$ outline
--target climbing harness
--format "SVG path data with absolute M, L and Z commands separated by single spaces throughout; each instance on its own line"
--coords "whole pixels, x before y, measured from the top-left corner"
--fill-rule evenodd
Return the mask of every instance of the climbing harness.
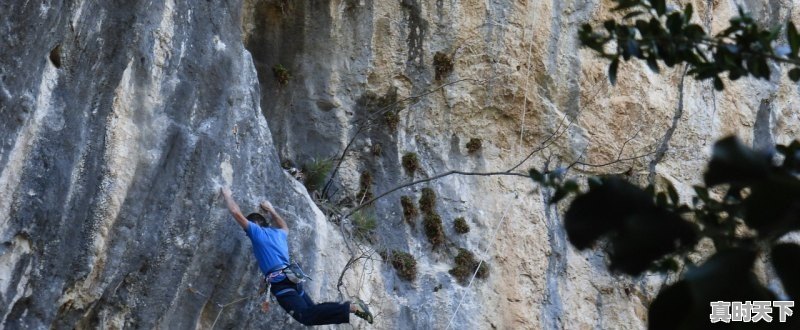
M 302 283 L 306 281 L 306 279 L 313 280 L 303 272 L 302 268 L 296 263 L 292 263 L 284 269 L 282 269 L 282 273 L 292 282 L 297 284 Z

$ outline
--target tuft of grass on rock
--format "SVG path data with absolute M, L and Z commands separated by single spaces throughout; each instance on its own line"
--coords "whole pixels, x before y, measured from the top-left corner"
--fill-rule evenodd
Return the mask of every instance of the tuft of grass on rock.
M 392 252 L 390 261 L 392 265 L 396 271 L 398 276 L 402 279 L 408 281 L 415 281 L 417 274 L 417 265 L 416 261 L 412 255 L 408 253 L 394 250 Z
M 373 213 L 366 211 L 362 211 L 355 212 L 352 216 L 352 221 L 354 237 L 355 236 L 362 239 L 369 239 L 370 237 L 377 227 L 377 222 L 376 217 Z
M 302 171 L 305 175 L 305 179 L 304 184 L 309 192 L 319 190 L 324 186 L 325 182 L 333 167 L 333 161 L 326 159 L 315 159 L 304 165 Z
M 448 55 L 444 53 L 440 52 L 436 52 L 433 59 L 433 65 L 435 69 L 435 80 L 440 80 L 449 73 L 453 71 L 454 66 L 452 58 Z
M 445 236 L 444 232 L 441 217 L 437 214 L 431 213 L 426 215 L 423 221 L 423 226 L 425 234 L 431 244 L 435 248 L 441 246 L 445 241 Z
M 417 154 L 412 152 L 408 152 L 402 156 L 402 165 L 408 175 L 413 177 L 416 171 L 420 169 L 419 160 Z
M 378 157 L 382 155 L 382 146 L 380 143 L 376 143 L 372 145 L 371 150 L 372 155 Z
M 274 76 L 280 86 L 284 86 L 288 83 L 291 78 L 291 74 L 289 70 L 281 64 L 275 64 L 272 69 Z
M 469 154 L 472 154 L 476 152 L 482 148 L 482 140 L 478 138 L 471 138 L 469 142 L 465 145 L 467 149 Z
M 394 111 L 387 111 L 384 115 L 384 119 L 391 133 L 395 133 L 396 132 L 400 122 L 400 117 L 398 113 Z
M 479 264 L 481 265 L 476 275 L 477 278 L 484 279 L 489 276 L 489 265 L 485 262 L 481 263 L 477 260 L 472 252 L 463 248 L 459 248 L 459 251 L 454 258 L 455 266 L 448 272 L 462 285 L 466 285 L 469 281 Z
M 456 233 L 461 234 L 465 234 L 469 232 L 470 231 L 470 227 L 466 221 L 466 219 L 462 217 L 461 217 L 454 219 L 454 229 Z
M 374 196 L 371 188 L 373 181 L 371 173 L 368 171 L 362 171 L 360 178 L 360 187 L 359 191 L 357 195 L 357 201 L 361 202 L 365 202 L 371 200 Z
M 409 196 L 402 196 L 400 200 L 403 211 L 404 220 L 412 226 L 412 228 L 415 227 L 416 222 L 415 221 L 419 213 L 411 197 Z
M 420 210 L 425 214 L 431 214 L 435 212 L 436 200 L 436 194 L 432 188 L 423 188 L 421 192 L 421 196 L 419 200 Z

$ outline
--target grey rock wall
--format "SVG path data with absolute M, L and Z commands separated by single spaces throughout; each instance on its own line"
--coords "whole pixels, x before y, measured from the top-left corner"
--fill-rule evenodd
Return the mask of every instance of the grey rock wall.
M 776 75 L 772 81 L 742 80 L 717 94 L 708 82 L 682 81 L 679 67 L 656 76 L 638 63 L 623 64 L 616 88 L 607 84 L 606 63 L 579 49 L 575 36 L 579 23 L 605 18 L 610 1 L 368 1 L 364 0 L 126 1 L 9 1 L 0 4 L 0 198 L 0 328 L 161 328 L 176 329 L 301 327 L 278 308 L 261 314 L 255 294 L 260 277 L 247 240 L 220 203 L 218 188 L 230 184 L 244 212 L 255 211 L 258 201 L 268 197 L 291 224 L 290 248 L 314 279 L 307 288 L 316 301 L 363 298 L 378 315 L 375 328 L 447 328 L 486 329 L 639 329 L 645 325 L 647 304 L 660 286 L 672 280 L 654 276 L 632 279 L 607 273 L 601 252 L 576 252 L 564 237 L 558 210 L 545 204 L 547 191 L 534 190 L 530 180 L 516 177 L 450 176 L 399 190 L 374 203 L 377 230 L 366 239 L 352 239 L 352 219 L 327 218 L 333 208 L 346 213 L 359 189 L 360 172 L 372 173 L 374 194 L 450 170 L 482 172 L 562 166 L 580 157 L 587 164 L 605 164 L 619 157 L 634 159 L 605 166 L 577 166 L 572 174 L 625 173 L 640 182 L 670 180 L 687 199 L 713 139 L 733 132 L 759 146 L 797 137 L 797 87 Z M 280 167 L 287 160 L 299 166 L 313 159 L 337 157 L 358 132 L 337 176 L 329 201 L 322 204 Z M 448 243 L 432 249 L 418 220 L 413 228 L 403 221 L 399 200 L 404 194 L 417 200 L 423 187 L 434 188 Z M 490 275 L 466 288 L 449 274 L 457 248 L 466 248 L 491 265 Z M 733 2 L 692 1 L 703 24 L 718 31 L 735 11 Z M 744 2 L 765 23 L 800 18 L 791 1 Z M 378 253 L 383 250 L 402 250 L 416 257 L 419 277 L 413 282 L 402 281 Z M 437 79 L 432 59 L 438 51 L 453 58 L 454 70 Z M 407 151 L 419 154 L 422 169 L 412 177 L 403 170 L 400 159 Z M 391 130 L 376 112 L 388 109 L 399 112 L 398 130 Z M 278 83 L 272 70 L 279 63 L 292 73 L 286 85 Z M 467 235 L 456 234 L 451 223 L 464 216 L 472 229 Z M 472 138 L 482 138 L 483 148 L 471 155 L 464 144 Z M 353 255 L 357 258 L 338 280 Z
M 0 141 L 0 192 L 0 323 L 6 328 L 209 328 L 224 304 L 255 293 L 258 277 L 245 236 L 221 207 L 217 190 L 224 184 L 230 185 L 245 212 L 254 211 L 260 198 L 271 198 L 296 226 L 295 245 L 305 245 L 306 262 L 313 268 L 315 262 L 313 228 L 305 230 L 300 224 L 314 221 L 316 216 L 306 194 L 279 168 L 271 137 L 259 107 L 259 86 L 250 53 L 242 47 L 240 24 L 240 2 L 115 1 L 11 1 L 2 3 L 2 53 L 0 57 Z M 269 316 L 253 312 L 257 305 L 251 300 L 226 308 L 217 322 L 217 328 L 253 328 L 262 326 Z

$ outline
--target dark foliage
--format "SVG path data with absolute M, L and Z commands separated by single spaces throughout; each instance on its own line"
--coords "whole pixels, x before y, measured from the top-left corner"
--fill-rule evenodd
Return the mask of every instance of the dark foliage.
M 412 255 L 408 253 L 400 251 L 392 251 L 391 258 L 390 262 L 396 271 L 399 278 L 408 281 L 415 281 L 417 274 L 417 265 L 416 261 Z
M 467 149 L 469 154 L 472 154 L 476 152 L 481 149 L 482 145 L 482 143 L 481 139 L 477 138 L 471 138 L 469 142 L 465 145 Z
M 652 186 L 642 189 L 618 177 L 589 178 L 588 191 L 582 192 L 572 180 L 552 179 L 556 174 L 531 170 L 531 177 L 541 185 L 575 195 L 565 214 L 565 226 L 569 240 L 577 249 L 586 249 L 602 239 L 610 244 L 603 245 L 610 259 L 609 268 L 635 276 L 647 270 L 657 272 L 678 272 L 679 264 L 692 265 L 686 255 L 694 251 L 697 240 L 706 237 L 712 241 L 717 252 L 699 267 L 686 267 L 681 280 L 660 292 L 650 307 L 649 329 L 705 328 L 709 323 L 709 304 L 713 301 L 736 301 L 775 300 L 775 295 L 758 281 L 752 270 L 755 258 L 761 255 L 768 255 L 789 296 L 796 300 L 800 293 L 800 246 L 788 243 L 777 243 L 777 239 L 792 231 L 800 229 L 800 183 L 796 165 L 800 159 L 800 143 L 776 147 L 777 156 L 752 150 L 732 136 L 716 142 L 705 176 L 706 186 L 694 186 L 696 194 L 691 205 L 681 203 L 677 192 L 669 183 L 662 192 Z M 711 187 L 720 194 L 716 198 L 708 192 Z
M 727 73 L 729 79 L 734 80 L 747 76 L 770 80 L 770 61 L 790 64 L 794 66 L 800 65 L 798 50 L 800 46 L 800 36 L 792 22 L 787 23 L 785 32 L 789 45 L 775 47 L 781 31 L 780 27 L 768 29 L 760 28 L 752 18 L 739 7 L 739 16 L 729 19 L 730 26 L 715 36 L 708 34 L 702 26 L 692 22 L 693 10 L 691 3 L 686 5 L 683 10 L 668 10 L 665 0 L 614 0 L 618 5 L 613 9 L 626 14 L 620 21 L 611 19 L 604 22 L 602 29 L 595 29 L 589 24 L 583 25 L 578 34 L 583 45 L 611 61 L 608 71 L 609 79 L 613 85 L 616 81 L 620 59 L 627 61 L 631 59 L 644 60 L 653 71 L 660 72 L 659 62 L 669 67 L 684 63 L 689 65 L 690 69 L 688 73 L 698 79 L 713 79 L 715 88 L 721 91 L 724 87 L 721 74 Z M 800 68 L 794 67 L 787 74 L 794 81 L 800 80 Z
M 431 188 L 423 188 L 421 191 L 421 196 L 419 200 L 420 210 L 425 214 L 431 214 L 435 212 L 436 200 L 436 195 L 435 191 Z
M 433 65 L 435 69 L 435 80 L 440 80 L 449 73 L 453 71 L 454 66 L 452 58 L 448 55 L 442 52 L 438 52 L 434 54 Z
M 404 220 L 412 226 L 412 229 L 415 225 L 416 218 L 419 213 L 411 197 L 409 196 L 402 196 L 400 200 L 403 211 Z
M 454 267 L 448 272 L 462 285 L 467 285 L 474 272 L 478 269 L 475 277 L 483 279 L 489 276 L 489 265 L 485 262 L 481 262 L 477 260 L 472 252 L 463 248 L 459 248 L 457 255 L 454 258 Z M 480 264 L 480 270 L 478 268 Z
M 415 172 L 420 168 L 419 161 L 417 154 L 412 152 L 410 152 L 403 155 L 401 161 L 402 161 L 402 165 L 408 175 L 413 177 Z
M 289 70 L 281 64 L 277 64 L 273 66 L 272 70 L 275 77 L 277 81 L 280 86 L 285 86 L 289 81 L 291 77 L 291 74 Z
M 445 241 L 445 236 L 444 232 L 441 218 L 438 214 L 434 213 L 430 213 L 425 215 L 423 222 L 423 228 L 426 236 L 434 248 L 442 245 Z
M 456 233 L 461 234 L 465 234 L 469 232 L 470 231 L 470 227 L 466 221 L 466 219 L 462 217 L 461 217 L 454 219 L 454 229 Z
M 360 178 L 360 187 L 359 191 L 357 195 L 357 201 L 367 201 L 371 200 L 374 196 L 371 189 L 372 183 L 372 177 L 371 173 L 367 171 L 362 171 Z

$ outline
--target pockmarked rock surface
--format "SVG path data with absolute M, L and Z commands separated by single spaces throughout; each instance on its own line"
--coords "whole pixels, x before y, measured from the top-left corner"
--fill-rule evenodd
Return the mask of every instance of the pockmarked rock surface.
M 256 211 L 258 201 L 269 198 L 289 222 L 292 255 L 312 277 L 307 289 L 317 301 L 362 298 L 377 315 L 375 328 L 460 329 L 637 329 L 645 327 L 648 303 L 660 287 L 674 279 L 652 276 L 632 279 L 608 273 L 600 251 L 576 251 L 566 239 L 558 210 L 546 204 L 548 191 L 535 188 L 530 180 L 519 176 L 453 175 L 404 187 L 381 198 L 356 216 L 339 218 L 363 199 L 363 172 L 371 175 L 367 189 L 376 197 L 396 187 L 453 170 L 478 173 L 560 168 L 578 161 L 569 175 L 621 173 L 636 181 L 672 182 L 687 199 L 716 138 L 733 133 L 759 147 L 798 137 L 798 89 L 776 65 L 772 81 L 743 79 L 716 93 L 710 82 L 684 79 L 682 67 L 651 73 L 643 63 L 623 63 L 616 87 L 607 83 L 606 62 L 579 48 L 575 32 L 581 23 L 606 19 L 612 1 L 288 0 L 203 1 L 9 1 L 0 3 L 0 85 L 0 322 L 3 328 L 162 328 L 177 329 L 302 327 L 274 305 L 268 313 L 259 312 L 258 284 L 261 279 L 246 237 L 224 209 L 217 191 L 229 184 L 244 212 Z M 418 202 L 422 188 L 432 188 L 436 196 L 434 211 L 442 220 L 445 243 L 435 248 L 427 239 L 421 216 L 404 221 L 401 195 Z M 280 166 L 302 167 L 314 160 L 342 157 L 342 165 L 326 195 L 309 191 Z M 752 1 L 742 3 L 764 25 L 800 19 L 800 12 L 788 1 Z M 694 5 L 697 21 L 718 32 L 736 11 L 733 2 L 683 1 Z M 465 286 L 450 274 L 460 247 L 488 263 L 489 275 Z M 411 283 L 398 277 L 384 251 L 407 251 L 416 260 L 417 276 Z M 411 176 L 400 161 L 409 152 L 417 155 L 420 167 Z M 470 227 L 468 233 L 456 233 L 452 221 L 462 216 Z M 465 144 L 479 138 L 482 146 L 470 152 Z M 376 228 L 365 231 L 354 226 L 372 220 Z M 366 324 L 353 318 L 356 328 Z

